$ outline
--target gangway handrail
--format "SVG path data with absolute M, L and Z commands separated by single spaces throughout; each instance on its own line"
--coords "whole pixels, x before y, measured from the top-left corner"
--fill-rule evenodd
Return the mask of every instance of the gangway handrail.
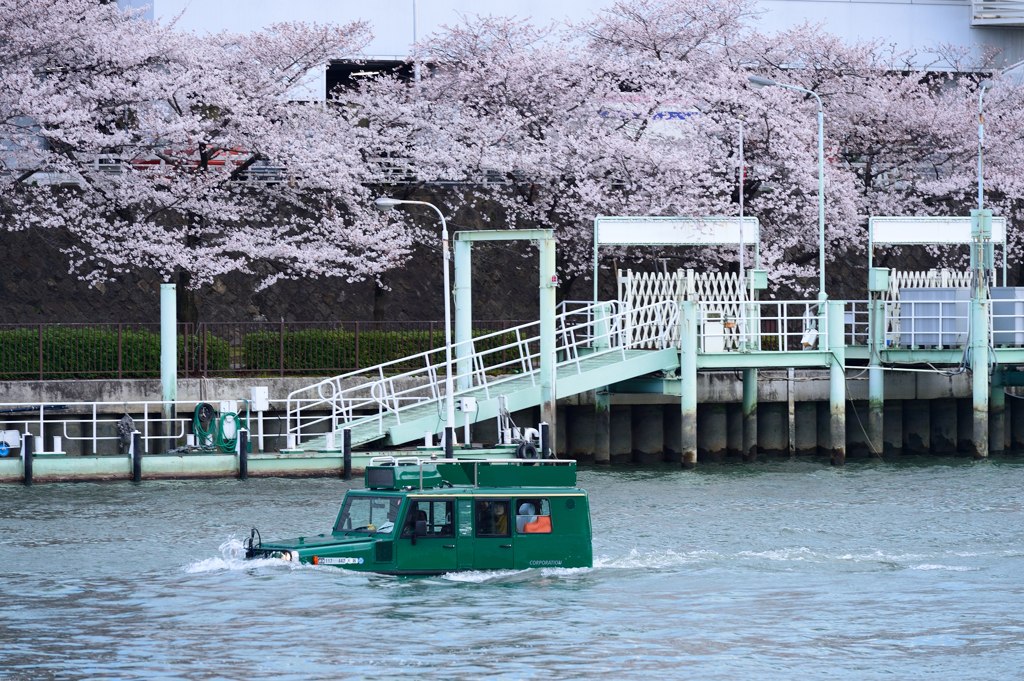
M 287 397 L 287 433 L 298 445 L 308 430 L 320 423 L 328 423 L 342 413 L 350 414 L 345 427 L 353 428 L 373 420 L 379 424 L 376 435 L 383 436 L 383 409 L 373 400 L 374 381 L 354 382 L 372 373 L 382 383 L 396 420 L 403 411 L 424 403 L 440 400 L 443 396 L 441 381 L 444 365 L 439 359 L 433 363 L 430 357 L 442 354 L 439 348 L 372 367 L 325 379 L 317 384 L 293 392 Z M 497 385 L 521 378 L 526 378 L 536 386 L 540 361 L 539 320 L 499 331 L 454 344 L 455 356 L 469 360 L 466 370 L 457 363 L 453 366 L 465 387 L 458 389 L 456 395 L 482 390 L 488 397 Z M 630 345 L 630 338 L 623 332 L 622 315 L 626 313 L 616 301 L 585 305 L 576 309 L 565 308 L 556 318 L 556 365 L 562 367 L 575 362 L 577 372 L 583 370 L 577 360 L 582 347 L 589 347 L 588 355 L 618 352 L 623 356 Z M 674 341 L 674 327 L 678 320 L 678 307 L 674 301 L 658 301 L 650 307 L 663 308 L 656 316 L 659 328 L 645 329 L 642 337 L 646 347 L 669 347 Z M 598 305 L 606 309 L 607 328 L 601 331 L 596 325 Z M 415 368 L 387 376 L 387 370 L 419 365 Z M 325 399 L 299 401 L 311 391 Z M 326 416 L 309 415 L 324 410 L 330 413 Z M 470 353 L 459 353 L 467 343 Z M 329 383 L 332 389 L 326 391 L 322 386 Z M 355 383 L 350 387 L 344 387 L 345 382 Z M 599 339 L 604 347 L 596 347 Z M 364 412 L 372 412 L 364 416 L 356 416 Z

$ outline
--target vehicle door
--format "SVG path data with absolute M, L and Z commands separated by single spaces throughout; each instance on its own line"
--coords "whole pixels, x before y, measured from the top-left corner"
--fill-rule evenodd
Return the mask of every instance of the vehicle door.
M 474 552 L 474 569 L 513 569 L 515 556 L 512 532 L 514 523 L 510 518 L 510 499 L 489 499 L 475 499 Z
M 453 571 L 457 568 L 457 556 L 453 518 L 454 499 L 413 498 L 408 505 L 397 544 L 398 552 L 396 564 L 397 571 L 412 573 L 418 572 L 433 573 Z M 422 522 L 420 529 L 422 533 L 417 533 L 416 528 L 417 520 Z

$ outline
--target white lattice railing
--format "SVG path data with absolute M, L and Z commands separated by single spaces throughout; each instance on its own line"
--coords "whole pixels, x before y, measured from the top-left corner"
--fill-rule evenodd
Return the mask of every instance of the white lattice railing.
M 744 316 L 743 305 L 746 293 L 737 274 L 718 272 L 699 272 L 689 269 L 666 273 L 622 271 L 617 271 L 619 300 L 630 313 L 631 323 L 639 327 L 659 322 L 650 315 L 660 308 L 652 306 L 655 302 L 668 301 L 676 302 L 685 300 L 709 302 L 702 308 L 701 323 L 722 324 L 725 350 L 738 349 L 740 345 L 739 330 L 735 322 Z

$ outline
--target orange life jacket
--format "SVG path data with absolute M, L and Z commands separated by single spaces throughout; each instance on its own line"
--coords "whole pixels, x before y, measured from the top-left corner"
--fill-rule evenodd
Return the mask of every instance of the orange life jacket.
M 538 516 L 536 520 L 525 524 L 524 529 L 525 533 L 552 533 L 550 516 Z

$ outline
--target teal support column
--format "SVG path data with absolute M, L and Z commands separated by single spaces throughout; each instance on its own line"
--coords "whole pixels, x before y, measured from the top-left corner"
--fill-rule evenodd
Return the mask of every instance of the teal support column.
M 973 416 L 973 432 L 972 453 L 975 459 L 987 459 L 989 452 L 989 425 L 988 420 L 990 387 L 989 376 L 989 330 L 988 325 L 989 301 L 985 299 L 972 299 L 971 304 L 971 353 Z
M 884 450 L 884 374 L 881 364 L 881 352 L 885 346 L 885 332 L 884 301 L 876 294 L 872 298 L 869 313 L 869 354 L 868 379 L 868 444 L 873 454 L 880 456 Z
M 177 429 L 172 426 L 175 418 L 175 403 L 177 399 L 177 344 L 176 321 L 176 284 L 165 283 L 161 284 L 160 293 L 160 358 L 162 398 L 163 403 L 162 410 L 165 433 L 174 433 Z M 169 440 L 169 449 L 175 447 L 173 440 Z
M 549 424 L 552 432 L 557 432 L 556 423 L 557 419 L 556 400 L 557 399 L 555 338 L 556 294 L 557 282 L 555 240 L 552 235 L 538 240 L 540 249 L 539 287 L 540 309 L 540 353 L 541 421 Z
M 846 453 L 846 423 L 845 410 L 846 398 L 845 375 L 845 343 L 843 331 L 844 317 L 844 303 L 840 301 L 827 301 L 828 346 L 830 354 L 830 436 L 831 461 L 833 465 L 844 465 Z
M 989 453 L 989 425 L 988 420 L 990 388 L 989 353 L 990 338 L 989 333 L 989 296 L 987 276 L 993 267 L 991 246 L 992 226 L 992 210 L 979 208 L 971 211 L 972 225 L 971 266 L 975 273 L 972 295 L 970 321 L 970 349 L 971 355 L 973 411 L 972 426 L 972 446 L 974 458 L 979 459 L 987 458 Z
M 758 395 L 757 389 L 758 373 L 756 369 L 747 368 L 743 370 L 742 401 L 742 418 L 743 422 L 742 433 L 742 456 L 744 461 L 751 462 L 756 461 L 758 436 L 757 425 Z
M 455 353 L 456 359 L 457 391 L 467 390 L 471 387 L 472 357 L 471 339 L 472 335 L 472 266 L 471 262 L 472 242 L 456 239 L 454 245 L 454 256 L 455 278 L 454 288 L 455 306 Z
M 681 301 L 680 306 L 680 335 L 681 343 L 680 366 L 681 390 L 681 443 L 682 465 L 685 469 L 695 467 L 697 460 L 697 348 L 698 344 L 697 321 L 697 309 L 694 301 Z
M 606 386 L 595 391 L 594 404 L 594 458 L 596 463 L 610 464 L 611 456 L 611 408 L 610 395 Z M 595 351 L 605 350 L 610 347 L 610 330 L 609 321 L 610 303 L 594 305 L 594 313 L 592 346 Z
M 996 366 L 992 372 L 991 391 L 989 407 L 989 446 L 990 452 L 999 454 L 1005 451 L 1006 443 L 1005 392 L 1001 367 Z

